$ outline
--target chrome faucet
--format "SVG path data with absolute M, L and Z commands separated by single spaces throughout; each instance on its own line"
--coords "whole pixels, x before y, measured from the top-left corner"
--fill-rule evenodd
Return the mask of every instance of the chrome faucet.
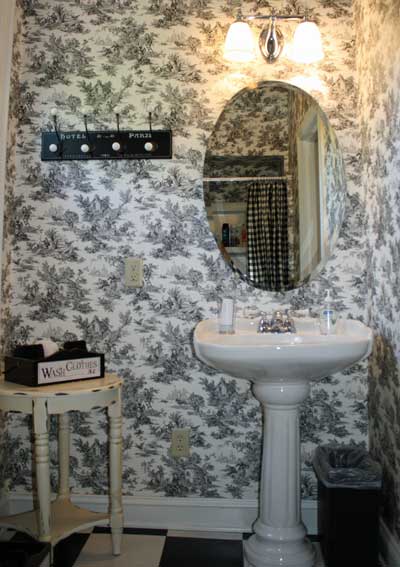
M 261 312 L 261 314 L 258 326 L 258 333 L 268 333 L 272 332 L 271 323 L 267 316 L 265 312 Z
M 258 326 L 258 333 L 295 333 L 296 331 L 295 324 L 293 319 L 290 315 L 289 310 L 286 310 L 284 315 L 281 311 L 278 310 L 273 312 L 272 318 L 269 319 L 266 314 L 262 311 Z

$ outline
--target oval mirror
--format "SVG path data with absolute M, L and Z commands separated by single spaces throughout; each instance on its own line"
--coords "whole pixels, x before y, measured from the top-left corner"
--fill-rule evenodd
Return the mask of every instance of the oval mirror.
M 218 120 L 208 141 L 204 165 L 204 196 L 210 228 L 225 259 L 240 276 L 255 287 L 271 291 L 286 291 L 299 286 L 318 274 L 333 250 L 344 215 L 346 188 L 344 164 L 336 136 L 326 116 L 317 103 L 309 94 L 294 86 L 280 82 L 265 82 L 255 88 L 242 90 L 228 102 Z

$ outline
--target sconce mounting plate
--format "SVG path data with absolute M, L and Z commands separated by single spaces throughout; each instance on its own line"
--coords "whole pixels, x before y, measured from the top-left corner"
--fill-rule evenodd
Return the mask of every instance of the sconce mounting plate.
M 282 52 L 284 45 L 284 38 L 283 34 L 279 28 L 275 26 L 275 23 L 271 23 L 269 26 L 264 28 L 261 33 L 259 37 L 259 46 L 261 53 L 265 60 L 269 63 L 274 63 L 280 56 Z
M 107 131 L 82 131 L 42 132 L 41 161 L 83 160 L 126 159 L 172 159 L 172 130 L 109 130 Z

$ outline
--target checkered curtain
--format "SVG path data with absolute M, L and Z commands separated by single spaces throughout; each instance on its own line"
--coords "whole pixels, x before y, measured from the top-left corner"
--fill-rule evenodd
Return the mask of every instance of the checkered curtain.
M 289 280 L 288 257 L 288 218 L 287 185 L 285 180 L 266 181 L 258 180 L 250 185 L 248 192 L 247 215 L 248 249 L 248 271 L 249 279 L 258 287 L 273 291 L 281 291 L 287 289 Z

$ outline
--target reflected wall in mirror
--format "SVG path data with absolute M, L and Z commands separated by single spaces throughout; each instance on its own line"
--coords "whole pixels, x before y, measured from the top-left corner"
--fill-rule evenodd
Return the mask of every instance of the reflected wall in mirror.
M 265 82 L 255 88 L 242 90 L 227 103 L 216 124 L 208 142 L 204 165 L 204 197 L 211 230 L 226 261 L 247 282 L 261 289 L 281 292 L 295 288 L 317 275 L 332 253 L 344 215 L 346 188 L 344 164 L 336 136 L 326 116 L 314 99 L 299 88 L 280 82 Z

